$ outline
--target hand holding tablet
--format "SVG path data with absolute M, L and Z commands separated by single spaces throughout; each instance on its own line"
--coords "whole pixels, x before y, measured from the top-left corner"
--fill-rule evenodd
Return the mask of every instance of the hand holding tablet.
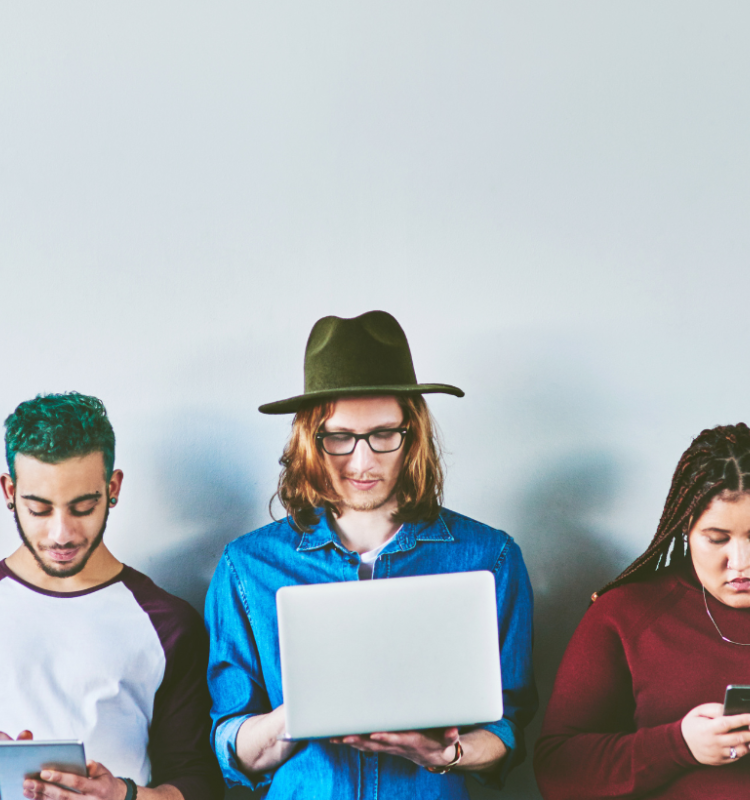
M 20 732 L 16 739 L 16 740 L 20 741 L 25 740 L 32 740 L 33 736 L 32 732 L 28 730 L 25 730 Z M 0 730 L 0 742 L 5 741 L 14 741 L 13 738 L 6 733 Z
M 10 798 L 22 798 L 24 791 L 42 791 L 45 785 L 51 783 L 80 794 L 80 790 L 74 784 L 79 781 L 88 781 L 83 744 L 77 741 L 34 741 L 31 732 L 24 730 L 16 741 L 5 733 L 0 732 L 0 796 Z

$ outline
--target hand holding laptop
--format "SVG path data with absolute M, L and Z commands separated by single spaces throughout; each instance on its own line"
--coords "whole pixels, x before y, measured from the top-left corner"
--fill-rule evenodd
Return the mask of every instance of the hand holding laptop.
M 458 727 L 443 728 L 417 731 L 379 732 L 362 735 L 354 735 L 330 738 L 331 743 L 349 745 L 360 751 L 372 753 L 385 753 L 405 758 L 423 767 L 441 769 L 455 760 L 457 756 L 456 746 L 459 741 Z
M 458 725 L 471 725 L 503 716 L 494 577 L 488 572 L 466 572 L 390 579 L 386 581 L 330 583 L 282 587 L 277 593 L 282 681 L 284 688 L 284 739 L 324 738 L 333 744 L 344 744 L 366 753 L 388 753 L 435 772 L 467 766 L 478 770 L 496 763 L 507 751 L 500 738 L 480 729 L 460 736 Z

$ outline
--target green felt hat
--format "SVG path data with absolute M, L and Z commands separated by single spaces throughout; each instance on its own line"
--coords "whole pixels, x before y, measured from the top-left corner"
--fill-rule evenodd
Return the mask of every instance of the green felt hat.
M 350 319 L 328 316 L 317 321 L 312 330 L 307 343 L 304 366 L 304 394 L 260 406 L 259 411 L 268 414 L 294 413 L 306 402 L 324 402 L 334 398 L 365 395 L 444 393 L 462 397 L 465 393 L 455 386 L 444 384 L 418 384 L 416 378 L 408 342 L 402 328 L 393 316 L 383 311 L 372 311 Z

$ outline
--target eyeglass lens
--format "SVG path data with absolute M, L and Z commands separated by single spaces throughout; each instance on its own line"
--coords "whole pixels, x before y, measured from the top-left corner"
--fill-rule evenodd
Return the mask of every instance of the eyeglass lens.
M 327 434 L 321 438 L 324 450 L 331 455 L 344 455 L 352 453 L 358 439 L 364 438 L 374 452 L 383 453 L 395 451 L 401 446 L 403 436 L 400 430 L 382 430 L 363 435 L 356 435 L 345 433 L 337 433 Z

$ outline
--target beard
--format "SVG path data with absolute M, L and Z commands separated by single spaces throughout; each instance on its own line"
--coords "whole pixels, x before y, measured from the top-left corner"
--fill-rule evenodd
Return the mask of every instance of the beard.
M 365 493 L 358 494 L 352 491 L 351 495 L 347 497 L 345 492 L 337 491 L 340 498 L 338 505 L 343 509 L 347 509 L 355 511 L 374 511 L 384 506 L 390 502 L 396 494 L 397 487 L 395 484 L 390 491 L 381 491 L 375 494 Z M 384 477 L 380 475 L 371 475 L 366 473 L 362 475 L 346 475 L 341 477 L 345 478 L 354 478 L 358 480 L 378 479 Z
M 53 567 L 46 563 L 24 532 L 18 516 L 17 510 L 14 509 L 14 516 L 17 529 L 23 543 L 31 553 L 38 565 L 47 576 L 58 578 L 67 578 L 79 574 L 85 567 L 89 559 L 102 542 L 107 523 L 109 511 L 109 503 L 107 503 L 103 524 L 78 563 L 68 566 Z M 46 549 L 62 550 L 73 549 L 77 545 L 63 545 L 58 547 Z
M 395 494 L 395 490 L 386 496 L 368 498 L 357 501 L 348 500 L 343 497 L 339 503 L 342 508 L 357 511 L 372 511 L 380 508 L 388 503 Z

